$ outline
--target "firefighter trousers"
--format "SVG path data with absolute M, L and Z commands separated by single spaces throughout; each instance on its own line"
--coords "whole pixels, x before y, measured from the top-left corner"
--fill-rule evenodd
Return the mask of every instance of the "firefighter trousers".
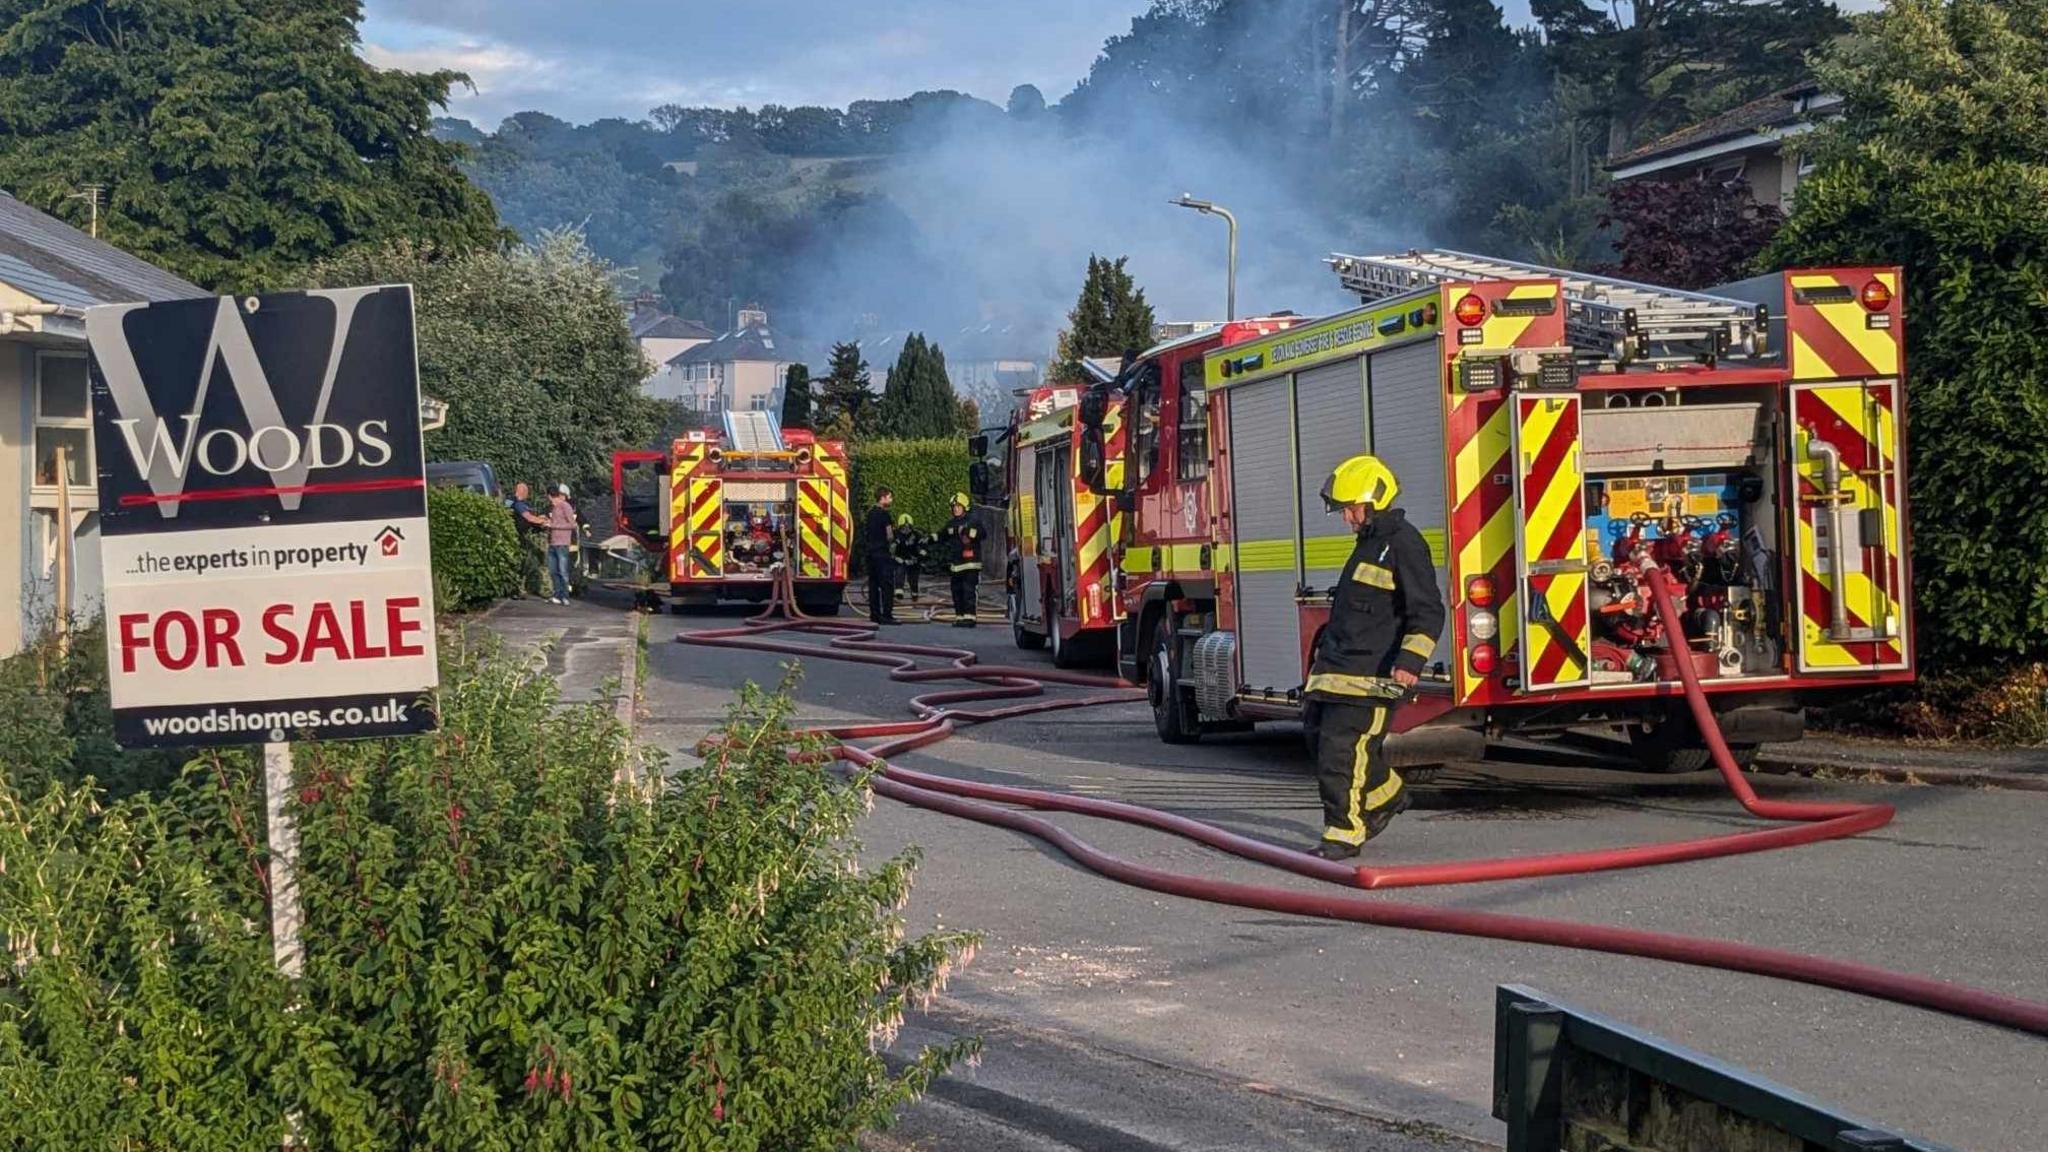
M 952 572 L 950 581 L 953 611 L 956 618 L 971 621 L 976 613 L 976 596 L 980 572 L 977 568 Z
M 1336 702 L 1311 700 L 1309 707 L 1317 711 L 1320 728 L 1317 744 L 1317 776 L 1324 813 L 1323 839 L 1357 847 L 1381 831 L 1407 804 L 1402 780 L 1385 759 L 1384 744 L 1395 702 Z
M 869 617 L 871 621 L 880 622 L 893 618 L 894 574 L 892 561 L 885 553 L 870 553 L 868 557 L 868 587 Z

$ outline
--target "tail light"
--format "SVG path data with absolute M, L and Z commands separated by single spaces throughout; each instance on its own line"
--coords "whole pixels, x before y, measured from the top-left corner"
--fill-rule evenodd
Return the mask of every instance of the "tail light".
M 1474 645 L 1469 650 L 1469 661 L 1472 672 L 1480 677 L 1492 674 L 1498 666 L 1498 651 L 1491 643 Z
M 1467 612 L 1467 630 L 1469 638 L 1476 642 L 1492 641 L 1497 637 L 1499 628 L 1497 616 L 1492 611 L 1475 610 Z
M 1873 279 L 1865 283 L 1860 292 L 1859 301 L 1867 312 L 1883 312 L 1892 301 L 1892 291 L 1879 280 Z
M 1480 608 L 1491 608 L 1495 602 L 1496 589 L 1491 576 L 1473 576 L 1466 582 L 1466 600 L 1471 605 Z
M 1478 325 L 1486 318 L 1487 307 L 1484 301 L 1476 295 L 1468 293 L 1459 299 L 1454 306 L 1453 314 L 1460 324 L 1468 326 Z

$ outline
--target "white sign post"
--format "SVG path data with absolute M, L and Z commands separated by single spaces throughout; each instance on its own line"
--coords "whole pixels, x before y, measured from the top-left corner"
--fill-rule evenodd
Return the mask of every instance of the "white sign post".
M 99 307 L 88 311 L 109 677 L 116 735 L 123 747 L 263 743 L 274 948 L 279 967 L 291 978 L 302 972 L 296 831 L 287 809 L 293 787 L 290 739 L 375 738 L 430 730 L 438 723 L 430 696 L 438 681 L 411 287 L 386 286 Z

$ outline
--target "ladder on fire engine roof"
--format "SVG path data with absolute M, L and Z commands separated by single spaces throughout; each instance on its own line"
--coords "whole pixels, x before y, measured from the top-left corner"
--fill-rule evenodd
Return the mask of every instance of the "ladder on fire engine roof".
M 1334 254 L 1327 259 L 1345 287 L 1367 303 L 1447 282 L 1554 277 L 1561 281 L 1565 300 L 1567 341 L 1582 358 L 1617 364 L 1685 360 L 1742 359 L 1764 355 L 1769 317 L 1762 306 L 1727 298 L 1531 264 L 1438 249 L 1418 249 L 1396 254 L 1365 256 Z
M 781 452 L 785 448 L 778 422 L 773 413 L 762 410 L 728 410 L 722 413 L 727 441 L 733 451 L 740 453 Z

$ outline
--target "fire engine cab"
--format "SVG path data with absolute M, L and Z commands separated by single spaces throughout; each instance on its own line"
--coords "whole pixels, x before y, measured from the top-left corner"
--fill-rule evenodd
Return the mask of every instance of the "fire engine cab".
M 722 429 L 691 430 L 675 440 L 669 450 L 620 452 L 613 459 L 614 513 L 617 526 L 659 559 L 658 583 L 666 582 L 668 602 L 677 609 L 711 605 L 727 599 L 765 601 L 781 566 L 791 565 L 800 608 L 811 614 L 836 614 L 842 601 L 852 541 L 846 449 L 839 441 L 820 441 L 805 430 L 782 431 L 770 412 L 725 412 Z
M 1115 639 L 1123 617 L 1125 573 L 1172 573 L 1180 560 L 1197 563 L 1213 530 L 1207 491 L 1207 394 L 1200 381 L 1203 354 L 1216 347 L 1282 330 L 1298 318 L 1277 316 L 1204 326 L 1143 353 L 1130 369 L 1128 390 L 1118 389 L 1119 370 L 1114 361 L 1083 359 L 1090 388 L 1052 387 L 1029 391 L 1015 413 L 1008 441 L 1009 533 L 1015 552 L 1010 584 L 1010 612 L 1017 645 L 1028 650 L 1051 645 L 1055 666 L 1070 667 L 1129 648 Z M 1132 489 L 1123 487 L 1126 475 L 1136 478 Z
M 1158 477 L 1131 466 L 1132 545 L 1125 558 L 1120 670 L 1147 684 L 1160 737 L 1185 742 L 1210 729 L 1301 716 L 1305 678 L 1352 536 L 1316 499 L 1323 478 L 1346 456 L 1371 451 L 1391 467 L 1403 486 L 1398 504 L 1431 546 L 1449 619 L 1422 685 L 1397 711 L 1387 752 L 1405 770 L 1478 757 L 1489 738 L 1550 735 L 1602 723 L 1623 729 L 1643 767 L 1677 772 L 1705 765 L 1704 745 L 1679 697 L 1677 660 L 1697 668 L 1737 758 L 1804 732 L 1800 703 L 1810 693 L 1902 682 L 1913 676 L 1903 450 L 1903 332 L 1899 268 L 1794 269 L 1699 294 L 1442 250 L 1329 260 L 1362 308 L 1205 351 L 1198 368 L 1172 364 L 1184 414 L 1198 381 L 1207 422 L 1177 435 L 1206 447 L 1203 460 L 1176 466 L 1199 475 L 1213 530 L 1179 552 L 1140 552 L 1140 543 L 1188 526 Z M 1650 600 L 1645 574 L 1655 565 L 1683 584 L 1683 635 L 1666 634 Z M 1139 395 L 1168 364 L 1152 356 L 1084 406 L 1085 435 L 1100 440 L 1091 418 L 1115 398 Z

